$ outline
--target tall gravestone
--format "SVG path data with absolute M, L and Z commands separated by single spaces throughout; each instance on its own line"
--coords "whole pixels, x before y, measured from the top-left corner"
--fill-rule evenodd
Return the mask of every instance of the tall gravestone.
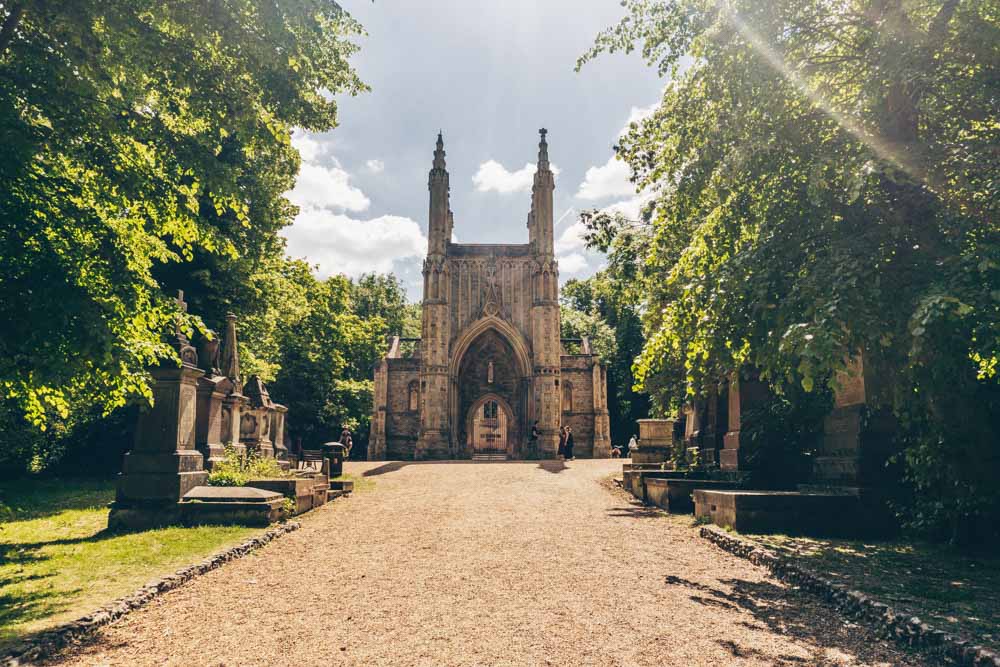
M 745 468 L 747 461 L 747 437 L 743 430 L 747 411 L 761 405 L 769 395 L 767 385 L 754 377 L 741 377 L 740 372 L 734 372 L 730 378 L 728 393 L 728 431 L 724 437 L 724 448 L 719 452 L 720 460 L 720 468 L 725 471 L 737 471 Z
M 220 365 L 220 342 L 213 332 L 208 332 L 211 337 L 203 336 L 199 345 L 199 358 L 204 375 L 198 379 L 196 433 L 196 446 L 205 458 L 205 466 L 209 470 L 224 459 L 225 455 L 222 433 L 223 427 L 223 402 L 232 389 L 232 383 L 227 377 L 221 374 Z
M 275 403 L 270 413 L 271 423 L 271 435 L 275 458 L 281 461 L 288 461 L 289 456 L 286 427 L 286 419 L 288 411 L 287 407 L 283 405 Z
M 237 336 L 237 319 L 235 314 L 229 312 L 226 317 L 226 329 L 222 342 L 220 357 L 220 372 L 230 381 L 230 389 L 222 401 L 221 412 L 221 440 L 224 446 L 233 448 L 238 454 L 242 455 L 246 453 L 245 445 L 242 443 L 240 435 L 242 411 L 247 403 L 247 399 L 242 393 L 243 385 L 240 375 L 240 367 Z
M 123 470 L 119 477 L 116 499 L 109 516 L 109 527 L 135 529 L 177 523 L 180 518 L 179 500 L 191 488 L 207 483 L 207 474 L 203 468 L 203 456 L 195 447 L 198 383 L 204 372 L 198 366 L 198 355 L 178 324 L 174 336 L 174 343 L 181 361 L 180 366 L 159 366 L 150 370 L 154 379 L 152 408 L 140 414 L 133 449 L 124 456 Z M 177 301 L 182 312 L 187 309 L 181 291 Z

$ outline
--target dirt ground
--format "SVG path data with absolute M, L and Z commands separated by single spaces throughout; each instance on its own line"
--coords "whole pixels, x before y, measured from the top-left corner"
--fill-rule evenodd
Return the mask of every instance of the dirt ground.
M 811 597 L 775 581 L 763 569 L 727 554 L 698 537 L 688 518 L 680 519 L 637 506 L 606 482 L 621 461 L 484 463 L 454 462 L 349 464 L 347 472 L 375 481 L 372 489 L 335 502 L 304 517 L 302 527 L 251 556 L 224 566 L 170 593 L 106 629 L 63 661 L 73 665 L 914 665 L 933 664 L 875 637 Z

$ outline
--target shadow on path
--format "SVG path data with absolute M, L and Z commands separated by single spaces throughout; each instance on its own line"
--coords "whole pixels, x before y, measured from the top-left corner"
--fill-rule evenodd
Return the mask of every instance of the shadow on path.
M 718 644 L 731 653 L 734 658 L 755 659 L 782 666 L 801 665 L 838 665 L 843 663 L 825 654 L 827 649 L 832 649 L 835 653 L 851 655 L 863 663 L 878 663 L 885 660 L 882 641 L 873 636 L 865 650 L 857 652 L 857 632 L 872 634 L 870 630 L 857 627 L 818 600 L 811 600 L 805 593 L 766 581 L 749 581 L 741 579 L 720 580 L 720 584 L 731 588 L 727 591 L 671 575 L 664 578 L 667 586 L 681 586 L 692 590 L 691 600 L 702 605 L 731 611 L 744 610 L 752 615 L 755 622 L 743 622 L 744 626 L 756 629 L 766 629 L 775 634 L 793 638 L 820 648 L 808 659 L 789 654 L 770 655 L 757 648 L 743 646 L 729 639 L 717 640 Z M 914 653 L 906 665 L 927 665 L 938 664 L 931 659 Z

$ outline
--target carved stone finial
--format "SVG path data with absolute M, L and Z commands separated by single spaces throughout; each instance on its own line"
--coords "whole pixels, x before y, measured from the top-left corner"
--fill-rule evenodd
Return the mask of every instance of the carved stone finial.
M 549 165 L 549 161 L 547 149 L 547 143 L 546 139 L 547 129 L 541 128 L 539 131 L 540 137 L 538 159 L 538 170 L 548 169 Z
M 446 168 L 445 157 L 446 154 L 444 150 L 443 137 L 440 131 L 437 138 L 435 154 L 434 155 L 433 170 L 443 170 Z

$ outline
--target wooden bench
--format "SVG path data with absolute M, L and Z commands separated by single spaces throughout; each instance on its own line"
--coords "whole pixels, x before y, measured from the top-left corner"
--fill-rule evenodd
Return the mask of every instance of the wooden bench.
M 301 452 L 298 463 L 298 468 L 302 468 L 307 466 L 312 467 L 315 463 L 315 467 L 320 470 L 323 468 L 324 454 L 323 450 L 311 450 L 303 449 Z

